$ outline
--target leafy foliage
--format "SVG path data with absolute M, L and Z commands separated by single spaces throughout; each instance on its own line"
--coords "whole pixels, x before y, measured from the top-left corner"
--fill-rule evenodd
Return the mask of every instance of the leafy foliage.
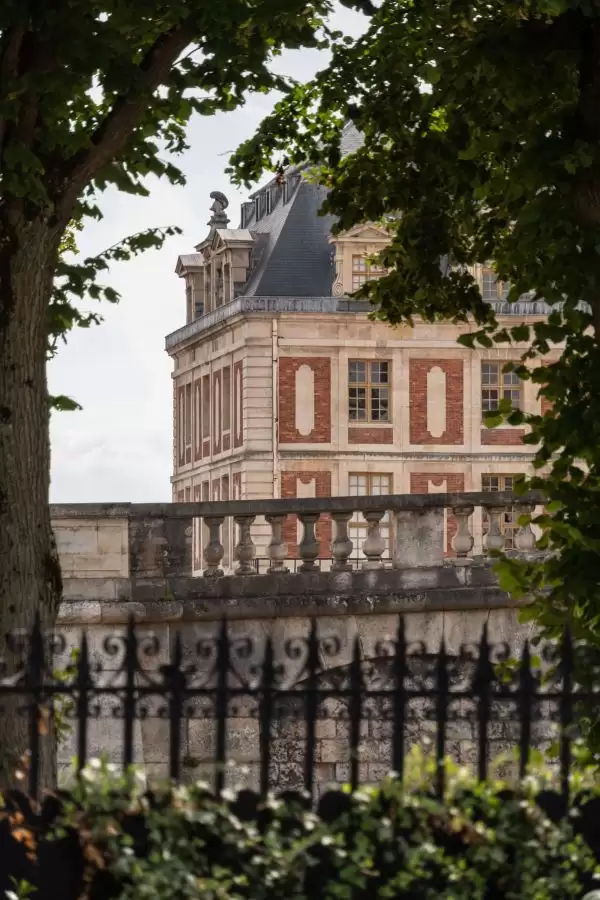
M 32 861 L 63 865 L 71 853 L 71 871 L 97 900 L 111 898 L 247 898 L 267 900 L 386 897 L 461 900 L 504 900 L 523 897 L 551 900 L 580 896 L 593 887 L 597 864 L 589 842 L 591 835 L 582 836 L 581 817 L 552 821 L 545 809 L 549 796 L 538 794 L 544 782 L 533 778 L 513 792 L 501 784 L 478 784 L 463 770 L 454 771 L 444 803 L 435 800 L 423 779 L 404 789 L 392 777 L 379 788 L 358 793 L 331 792 L 322 797 L 317 814 L 308 811 L 300 794 L 261 802 L 250 792 L 229 795 L 218 803 L 205 785 L 169 786 L 147 795 L 143 778 L 133 772 L 123 776 L 96 760 L 58 811 L 54 804 L 54 822 L 41 841 L 38 830 Z M 12 814 L 12 825 L 31 855 L 27 817 Z M 59 893 L 66 900 L 76 896 L 77 879 Z M 33 870 L 24 870 L 11 877 L 35 884 Z M 586 793 L 585 802 L 598 803 L 598 792 Z M 38 897 L 44 900 L 44 883 L 39 872 Z M 61 891 L 61 878 L 51 885 L 55 892 Z M 78 845 L 83 868 L 73 854 Z M 13 866 L 17 853 L 8 858 Z
M 192 114 L 209 115 L 241 106 L 249 93 L 290 88 L 284 79 L 272 72 L 268 64 L 286 47 L 325 46 L 331 35 L 325 21 L 331 7 L 330 0 L 291 0 L 285 4 L 268 0 L 232 0 L 225 7 L 205 2 L 158 2 L 91 0 L 60 5 L 6 0 L 0 11 L 0 250 L 11 258 L 31 240 L 30 224 L 42 223 L 56 249 L 49 260 L 54 280 L 53 297 L 46 297 L 50 356 L 73 327 L 87 327 L 101 320 L 96 312 L 85 312 L 77 305 L 84 297 L 116 303 L 118 294 L 97 280 L 113 260 L 125 260 L 149 247 L 160 247 L 166 237 L 179 232 L 175 227 L 151 228 L 77 264 L 75 236 L 87 217 L 102 218 L 98 196 L 109 187 L 140 196 L 149 194 L 147 176 L 164 177 L 174 184 L 184 184 L 184 175 L 173 160 L 188 147 L 184 130 Z M 76 404 L 64 397 L 53 399 L 57 409 L 75 408 Z M 369 11 L 369 0 L 344 0 L 346 5 Z
M 527 611 L 550 637 L 557 637 L 568 620 L 575 636 L 600 649 L 600 83 L 600 4 L 588 0 L 384 0 L 364 37 L 336 46 L 331 64 L 310 83 L 291 92 L 231 159 L 236 179 L 248 183 L 285 153 L 292 161 L 313 163 L 330 191 L 326 208 L 339 217 L 339 230 L 367 220 L 384 222 L 390 230 L 390 244 L 380 257 L 389 274 L 359 291 L 374 302 L 374 317 L 393 323 L 448 319 L 466 326 L 460 342 L 469 347 L 511 346 L 522 359 L 512 366 L 522 379 L 531 381 L 553 409 L 539 416 L 504 407 L 488 424 L 509 423 L 529 426 L 525 441 L 535 448 L 535 474 L 522 488 L 542 489 L 549 501 L 537 522 L 544 531 L 540 546 L 548 558 L 524 564 L 506 560 L 500 569 L 505 588 L 534 599 Z M 500 326 L 492 306 L 484 302 L 472 274 L 473 264 L 491 262 L 500 280 L 511 285 L 507 301 L 542 298 L 552 307 L 547 319 Z M 340 131 L 349 118 L 364 136 L 364 145 L 350 156 L 340 159 Z

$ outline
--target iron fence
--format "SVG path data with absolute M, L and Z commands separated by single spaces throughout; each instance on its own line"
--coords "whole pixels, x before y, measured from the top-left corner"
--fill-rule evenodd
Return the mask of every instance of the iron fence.
M 183 627 L 165 647 L 157 636 L 137 628 L 132 619 L 122 631 L 105 637 L 99 651 L 89 649 L 94 634 L 82 634 L 71 670 L 56 672 L 56 661 L 69 652 L 69 640 L 64 634 L 45 634 L 37 620 L 30 633 L 10 634 L 0 680 L 0 715 L 25 715 L 28 729 L 28 778 L 30 795 L 38 795 L 42 744 L 46 739 L 43 724 L 60 707 L 72 725 L 78 771 L 87 765 L 90 724 L 105 716 L 118 731 L 124 767 L 135 763 L 135 723 L 153 716 L 166 723 L 168 772 L 171 779 L 180 780 L 184 761 L 182 726 L 195 719 L 211 724 L 213 741 L 210 757 L 217 795 L 224 789 L 230 727 L 243 706 L 243 716 L 256 720 L 258 781 L 261 794 L 274 787 L 272 769 L 275 749 L 295 740 L 289 763 L 305 790 L 314 794 L 322 752 L 320 721 L 342 723 L 343 739 L 336 742 L 347 752 L 347 780 L 353 790 L 359 785 L 366 724 L 389 737 L 387 767 L 403 778 L 409 747 L 429 732 L 436 761 L 435 790 L 439 796 L 444 792 L 447 755 L 454 751 L 453 732 L 461 721 L 469 723 L 473 737 L 468 748 L 479 779 L 487 779 L 499 728 L 515 750 L 519 776 L 526 773 L 534 747 L 549 741 L 546 725 L 555 728 L 558 751 L 556 764 L 563 800 L 568 803 L 573 742 L 581 709 L 600 718 L 600 666 L 592 671 L 587 657 L 585 686 L 578 677 L 578 647 L 567 630 L 559 644 L 544 647 L 537 656 L 526 641 L 514 660 L 510 645 L 491 642 L 485 627 L 477 645 L 463 645 L 452 654 L 443 639 L 433 654 L 422 642 L 408 642 L 404 618 L 399 618 L 395 636 L 377 642 L 366 659 L 359 636 L 347 642 L 340 634 L 320 633 L 317 620 L 307 621 L 305 633 L 280 641 L 269 635 L 259 639 L 240 633 L 240 626 L 221 622 L 213 633 L 192 637 Z

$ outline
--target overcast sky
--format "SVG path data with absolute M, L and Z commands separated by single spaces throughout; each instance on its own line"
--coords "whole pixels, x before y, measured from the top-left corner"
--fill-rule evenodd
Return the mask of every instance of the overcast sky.
M 172 467 L 172 405 L 171 362 L 164 350 L 164 336 L 185 323 L 185 291 L 173 271 L 179 254 L 193 251 L 193 246 L 206 236 L 211 190 L 219 189 L 229 197 L 232 227 L 238 227 L 239 204 L 245 197 L 233 188 L 224 174 L 229 152 L 248 136 L 273 105 L 275 97 L 251 96 L 243 108 L 209 118 L 196 117 L 189 126 L 190 149 L 179 162 L 188 179 L 184 189 L 153 178 L 149 183 L 151 196 L 143 199 L 108 191 L 100 200 L 105 218 L 99 223 L 90 223 L 78 239 L 82 256 L 98 253 L 121 238 L 148 227 L 175 224 L 184 230 L 181 236 L 169 240 L 160 252 L 148 252 L 130 262 L 113 265 L 108 281 L 123 295 L 120 305 L 103 307 L 104 322 L 100 326 L 74 332 L 49 368 L 50 392 L 72 396 L 84 407 L 82 412 L 53 413 L 51 426 L 52 452 L 51 502 L 167 501 L 171 499 L 170 478 Z M 276 67 L 300 79 L 308 79 L 328 61 L 323 52 L 304 51 L 285 54 Z M 364 28 L 365 18 L 343 8 L 335 15 L 335 26 L 354 35 Z

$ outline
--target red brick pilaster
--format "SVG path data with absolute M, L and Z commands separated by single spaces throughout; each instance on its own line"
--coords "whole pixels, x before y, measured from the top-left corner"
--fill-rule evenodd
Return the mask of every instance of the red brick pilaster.
M 464 443 L 464 363 L 462 359 L 419 359 L 411 358 L 409 364 L 410 444 L 421 444 L 459 445 Z M 446 395 L 445 399 L 446 415 L 446 429 L 441 436 L 435 437 L 430 434 L 427 428 L 427 375 L 434 366 L 440 368 L 446 375 Z
M 331 443 L 331 360 L 325 357 L 283 357 L 279 361 L 278 376 L 279 382 L 278 397 L 279 443 Z M 314 426 L 309 435 L 303 435 L 298 431 L 295 420 L 296 408 L 296 374 L 299 368 L 304 365 L 310 367 L 314 374 Z

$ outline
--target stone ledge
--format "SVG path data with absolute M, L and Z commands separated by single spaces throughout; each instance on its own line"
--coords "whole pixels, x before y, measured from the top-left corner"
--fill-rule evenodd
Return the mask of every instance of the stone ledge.
M 469 567 L 465 569 L 443 566 L 437 568 L 410 570 L 383 570 L 345 573 L 318 572 L 301 575 L 259 575 L 248 577 L 227 576 L 216 579 L 192 578 L 70 579 L 65 582 L 65 601 L 61 607 L 59 621 L 66 623 L 123 623 L 132 614 L 136 620 L 156 623 L 220 618 L 224 615 L 231 618 L 268 618 L 300 615 L 377 614 L 419 611 L 442 611 L 505 608 L 517 606 L 499 587 L 493 572 L 487 567 Z

